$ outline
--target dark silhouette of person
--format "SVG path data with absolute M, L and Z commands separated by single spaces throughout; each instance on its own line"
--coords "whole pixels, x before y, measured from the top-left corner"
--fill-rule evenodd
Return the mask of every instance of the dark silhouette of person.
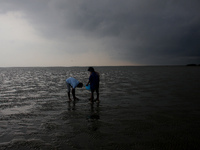
M 93 67 L 89 67 L 88 70 L 90 73 L 89 80 L 86 86 L 88 86 L 90 83 L 91 95 L 90 101 L 93 102 L 94 100 L 94 91 L 96 91 L 97 97 L 95 100 L 95 101 L 99 102 L 99 85 L 100 77 L 99 73 L 95 71 Z

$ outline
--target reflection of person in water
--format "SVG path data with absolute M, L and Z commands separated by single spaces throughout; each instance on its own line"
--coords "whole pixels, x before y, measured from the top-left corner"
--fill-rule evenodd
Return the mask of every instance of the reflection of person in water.
M 71 77 L 67 79 L 66 78 L 67 89 L 69 101 L 71 101 L 70 94 L 70 89 L 72 86 L 72 94 L 74 101 L 79 99 L 75 96 L 75 88 L 78 87 L 82 88 L 83 87 L 83 83 L 80 82 L 76 79 L 72 77 Z
M 69 101 L 68 104 L 68 111 L 72 111 L 71 110 L 75 111 L 76 110 L 76 106 L 75 105 L 76 101 L 73 101 L 71 106 L 71 101 Z
M 99 73 L 95 71 L 93 67 L 89 67 L 88 70 L 90 73 L 90 75 L 89 80 L 86 86 L 88 86 L 90 83 L 91 93 L 91 98 L 90 99 L 92 103 L 94 99 L 94 91 L 96 91 L 97 97 L 95 100 L 98 102 L 99 102 L 99 82 L 100 80 Z
M 99 124 L 98 120 L 100 119 L 99 112 L 99 103 L 97 103 L 97 106 L 94 110 L 94 104 L 93 106 L 94 103 L 91 104 L 90 113 L 87 117 L 88 125 L 88 129 L 94 131 L 98 130 L 99 126 Z

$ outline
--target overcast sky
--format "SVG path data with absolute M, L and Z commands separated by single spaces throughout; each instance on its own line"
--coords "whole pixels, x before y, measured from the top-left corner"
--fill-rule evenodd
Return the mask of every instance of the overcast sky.
M 200 0 L 108 0 L 0 0 L 0 67 L 21 66 L 89 66 L 124 65 L 183 65 L 191 63 L 195 63 L 200 64 Z

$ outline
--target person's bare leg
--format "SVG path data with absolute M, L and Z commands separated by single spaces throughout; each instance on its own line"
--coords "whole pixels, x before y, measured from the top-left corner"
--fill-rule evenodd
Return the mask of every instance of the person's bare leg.
M 99 102 L 99 89 L 100 88 L 96 89 L 96 92 L 97 96 L 96 101 Z
M 94 95 L 93 97 L 94 93 L 93 95 L 94 91 L 91 90 L 91 98 L 90 99 L 92 103 L 94 99 Z

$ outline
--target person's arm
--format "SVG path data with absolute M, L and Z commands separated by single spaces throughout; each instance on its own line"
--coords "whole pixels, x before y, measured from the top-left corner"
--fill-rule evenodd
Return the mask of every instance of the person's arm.
M 90 75 L 88 83 L 86 85 L 87 87 L 90 83 L 91 77 L 91 72 Z
M 85 85 L 88 86 L 90 82 L 91 81 L 87 81 L 89 82 Z

